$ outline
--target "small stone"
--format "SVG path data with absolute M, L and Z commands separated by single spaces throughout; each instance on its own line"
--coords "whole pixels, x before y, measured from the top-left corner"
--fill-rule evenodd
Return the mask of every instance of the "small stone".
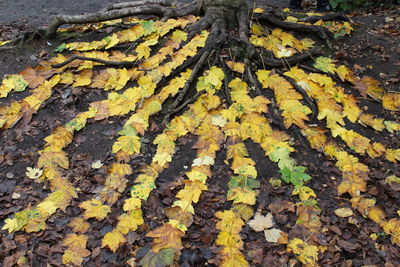
M 14 178 L 14 174 L 10 172 L 7 172 L 6 175 L 6 177 L 10 179 Z
M 37 57 L 35 55 L 31 55 L 30 58 L 30 60 L 35 61 L 37 60 Z

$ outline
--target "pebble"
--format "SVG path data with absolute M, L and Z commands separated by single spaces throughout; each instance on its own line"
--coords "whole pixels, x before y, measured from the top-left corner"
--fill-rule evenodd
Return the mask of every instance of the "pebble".
M 6 175 L 6 177 L 10 179 L 14 178 L 14 174 L 10 172 L 7 172 Z

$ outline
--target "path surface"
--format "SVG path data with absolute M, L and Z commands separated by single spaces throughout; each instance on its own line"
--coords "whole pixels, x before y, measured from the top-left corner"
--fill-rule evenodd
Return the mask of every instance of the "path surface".
M 97 11 L 109 3 L 118 2 L 122 0 L 56 0 L 4 0 L 0 2 L 0 25 L 11 24 L 21 24 L 26 23 L 33 27 L 38 27 L 48 23 L 52 17 L 58 14 L 78 14 Z M 263 0 L 264 3 L 276 6 L 282 6 L 288 3 L 290 0 Z

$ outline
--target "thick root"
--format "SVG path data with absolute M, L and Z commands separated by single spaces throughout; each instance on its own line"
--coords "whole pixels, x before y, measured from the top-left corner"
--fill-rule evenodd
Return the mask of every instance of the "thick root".
M 259 20 L 264 21 L 277 27 L 288 30 L 306 33 L 312 33 L 319 37 L 322 41 L 324 41 L 329 48 L 332 49 L 333 47 L 330 41 L 333 37 L 332 33 L 326 28 L 321 26 L 313 25 L 307 25 L 289 22 L 284 21 L 278 18 L 275 14 L 270 13 L 268 14 L 263 14 L 259 16 L 255 17 Z
M 107 10 L 103 10 L 98 12 L 81 15 L 61 15 L 56 17 L 49 25 L 46 30 L 46 37 L 51 38 L 55 37 L 58 28 L 65 24 L 73 24 L 94 23 L 126 17 L 134 15 L 151 15 L 161 17 L 166 17 L 171 18 L 185 16 L 191 14 L 195 14 L 196 9 L 196 5 L 187 5 L 181 8 L 175 8 L 166 6 L 159 4 L 146 4 L 149 3 L 158 2 L 154 0 L 141 0 L 142 5 L 137 5 L 129 7 L 123 8 L 115 8 Z

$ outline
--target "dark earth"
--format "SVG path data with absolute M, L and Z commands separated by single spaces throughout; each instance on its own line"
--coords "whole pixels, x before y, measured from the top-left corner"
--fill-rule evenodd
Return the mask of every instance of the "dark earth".
M 76 135 L 74 143 L 66 149 L 70 158 L 70 180 L 81 189 L 80 195 L 65 212 L 58 211 L 48 222 L 46 231 L 32 234 L 20 232 L 9 234 L 5 231 L 0 231 L 0 266 L 14 266 L 20 256 L 26 256 L 31 264 L 19 266 L 61 266 L 62 240 L 69 231 L 67 225 L 70 219 L 80 214 L 79 203 L 90 198 L 104 180 L 106 169 L 93 170 L 90 166 L 92 161 L 99 159 L 106 165 L 111 161 L 111 145 L 123 122 L 123 118 L 112 118 L 103 122 L 89 125 Z M 358 214 L 354 215 L 357 225 L 335 215 L 333 211 L 348 200 L 337 197 L 336 187 L 340 182 L 340 171 L 324 155 L 313 150 L 293 133 L 297 152 L 293 154 L 298 163 L 307 167 L 307 172 L 314 178 L 307 184 L 319 195 L 319 205 L 322 210 L 321 219 L 326 228 L 324 245 L 335 244 L 334 249 L 321 253 L 319 260 L 320 266 L 400 266 L 400 251 L 376 224 Z M 51 129 L 70 120 L 75 114 L 86 109 L 88 103 L 101 99 L 105 96 L 104 91 L 85 88 L 73 91 L 68 95 L 57 89 L 28 125 L 19 124 L 12 129 L 0 132 L 0 228 L 5 219 L 31 204 L 37 203 L 47 195 L 48 191 L 43 184 L 36 183 L 25 176 L 26 167 L 33 166 L 44 143 L 43 138 L 50 134 Z M 380 81 L 386 90 L 400 91 L 400 20 L 400 6 L 355 12 L 348 15 L 353 19 L 354 34 L 340 39 L 333 57 L 353 69 L 360 75 L 368 75 Z M 143 235 L 166 219 L 162 209 L 173 202 L 175 193 L 182 187 L 184 166 L 189 166 L 196 153 L 191 147 L 195 141 L 193 136 L 178 139 L 176 158 L 168 169 L 157 180 L 157 187 L 143 207 L 146 222 L 137 232 L 128 234 L 128 242 L 115 253 L 100 248 L 101 237 L 110 230 L 122 207 L 118 201 L 109 217 L 100 222 L 94 221 L 91 226 L 88 248 L 93 254 L 84 261 L 85 266 L 126 266 L 125 262 L 134 255 L 139 260 L 145 253 L 150 240 Z M 180 260 L 180 266 L 214 266 L 214 241 L 217 235 L 215 227 L 214 213 L 228 204 L 226 200 L 226 187 L 231 171 L 223 162 L 225 150 L 221 150 L 217 157 L 208 191 L 201 196 L 194 222 L 183 241 L 185 247 Z M 98 10 L 108 3 L 119 1 L 91 0 L 80 1 L 46 0 L 14 0 L 0 2 L 0 39 L 9 39 L 21 32 L 45 25 L 57 13 L 76 14 Z M 278 177 L 277 167 L 264 157 L 264 153 L 255 143 L 247 142 L 247 148 L 255 161 L 261 184 L 260 194 L 255 208 L 264 213 L 273 211 L 279 228 L 286 232 L 295 232 L 299 230 L 290 226 L 295 224 L 296 216 L 287 201 L 295 202 L 290 194 L 292 186 L 286 185 L 274 190 L 268 182 L 271 177 Z M 400 175 L 399 165 L 359 156 L 360 161 L 368 165 L 371 171 L 367 195 L 375 198 L 388 216 L 393 218 L 400 207 L 400 194 L 383 182 L 388 175 Z M 291 266 L 294 256 L 286 251 L 286 246 L 266 242 L 262 233 L 256 233 L 246 225 L 241 233 L 245 244 L 244 253 L 252 266 Z M 35 40 L 19 49 L 0 51 L 0 76 L 17 73 L 28 66 L 34 66 L 42 58 L 50 56 L 61 41 Z M 380 135 L 355 123 L 353 128 L 368 138 L 400 148 L 400 137 L 395 135 Z M 360 99 L 363 108 L 381 117 L 399 121 L 399 114 L 384 111 L 379 103 Z M 130 163 L 134 170 L 150 160 L 156 148 L 150 143 L 144 146 L 143 154 Z M 153 118 L 153 130 L 146 138 L 151 141 L 159 133 L 158 124 L 159 118 Z M 288 1 L 269 0 L 261 4 L 282 8 L 286 6 Z M 0 105 L 12 100 L 20 99 L 29 93 L 19 93 L 0 100 Z M 379 234 L 375 242 L 369 236 L 373 233 Z

